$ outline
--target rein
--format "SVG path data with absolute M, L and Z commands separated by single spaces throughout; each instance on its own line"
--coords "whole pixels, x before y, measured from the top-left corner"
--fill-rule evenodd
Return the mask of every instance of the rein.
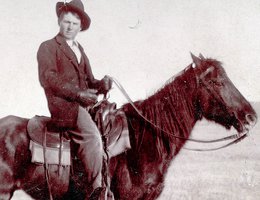
M 209 149 L 205 148 L 201 149 L 202 148 L 193 148 L 183 147 L 184 149 L 192 151 L 201 151 L 199 152 L 206 151 L 215 151 L 220 149 L 225 148 L 232 145 L 237 143 L 241 141 L 246 137 L 248 136 L 248 130 L 247 132 L 243 134 L 236 139 L 235 139 L 232 141 L 222 146 L 214 148 L 207 148 Z
M 224 148 L 225 148 L 231 145 L 239 142 L 245 138 L 247 136 L 248 132 L 241 134 L 240 133 L 217 139 L 210 140 L 206 140 L 196 139 L 179 136 L 172 134 L 171 134 L 155 124 L 144 116 L 134 104 L 134 103 L 126 91 L 123 87 L 115 78 L 111 77 L 110 78 L 115 84 L 123 95 L 138 114 L 141 118 L 142 118 L 147 122 L 159 130 L 165 133 L 169 136 L 171 136 L 178 139 L 200 143 L 213 143 L 225 141 L 233 139 L 233 141 L 229 142 L 229 143 L 219 147 L 208 149 L 194 149 L 183 147 L 184 149 L 194 151 L 211 151 L 218 150 Z

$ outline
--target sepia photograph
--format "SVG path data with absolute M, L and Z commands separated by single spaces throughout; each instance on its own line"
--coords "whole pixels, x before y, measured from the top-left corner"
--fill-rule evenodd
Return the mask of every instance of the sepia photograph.
M 220 200 L 254 200 L 260 197 L 260 127 L 259 123 L 260 105 L 260 4 L 258 0 L 111 0 L 65 0 L 23 1 L 14 0 L 1 2 L 0 15 L 3 25 L 1 30 L 0 49 L 2 64 L 0 70 L 0 200 Z

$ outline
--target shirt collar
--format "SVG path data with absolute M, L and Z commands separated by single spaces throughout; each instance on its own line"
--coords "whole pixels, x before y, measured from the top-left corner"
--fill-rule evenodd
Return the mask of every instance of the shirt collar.
M 78 48 L 78 42 L 75 40 L 66 40 L 66 42 L 70 47 L 77 46 Z

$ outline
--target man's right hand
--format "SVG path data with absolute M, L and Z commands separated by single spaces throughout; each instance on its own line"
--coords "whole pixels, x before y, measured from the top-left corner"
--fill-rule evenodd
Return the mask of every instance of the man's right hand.
M 78 100 L 77 100 L 83 107 L 87 107 L 95 104 L 97 101 L 98 96 L 97 95 L 97 90 L 93 89 L 89 89 L 82 91 L 78 92 L 78 96 L 77 94 Z

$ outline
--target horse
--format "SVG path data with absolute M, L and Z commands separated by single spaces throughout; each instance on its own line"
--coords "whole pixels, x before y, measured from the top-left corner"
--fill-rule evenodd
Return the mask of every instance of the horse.
M 241 94 L 228 77 L 221 63 L 215 59 L 205 58 L 201 55 L 197 57 L 192 54 L 192 58 L 193 62 L 177 75 L 168 80 L 166 84 L 147 99 L 126 103 L 119 109 L 123 110 L 127 118 L 131 147 L 132 148 L 110 159 L 108 167 L 108 174 L 111 192 L 110 197 L 114 199 L 152 200 L 158 198 L 162 191 L 164 186 L 164 180 L 168 169 L 173 159 L 178 153 L 188 139 L 192 130 L 196 123 L 203 118 L 217 123 L 229 129 L 233 126 L 237 131 L 239 135 L 245 133 L 256 123 L 257 119 L 256 113 L 250 104 Z M 0 200 L 10 200 L 16 188 L 22 189 L 36 199 L 49 199 L 48 192 L 48 186 L 45 176 L 44 166 L 39 168 L 36 164 L 31 162 L 31 153 L 29 149 L 30 138 L 26 129 L 29 119 L 13 116 L 8 116 L 0 120 Z M 60 194 L 56 198 L 65 199 L 85 199 L 84 187 L 86 183 L 84 171 L 78 159 L 73 159 L 74 164 L 73 173 L 71 177 L 69 185 L 64 186 L 58 184 L 63 182 L 69 175 L 65 167 L 56 166 L 60 173 L 60 180 L 55 187 Z

